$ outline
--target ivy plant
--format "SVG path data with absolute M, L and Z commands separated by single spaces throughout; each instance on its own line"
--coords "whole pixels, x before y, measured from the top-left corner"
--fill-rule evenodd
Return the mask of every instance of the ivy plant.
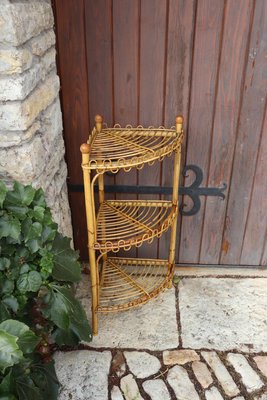
M 59 233 L 57 224 L 53 221 L 50 210 L 47 206 L 42 189 L 38 189 L 15 182 L 12 190 L 8 190 L 4 183 L 0 180 L 0 295 L 1 299 L 0 308 L 0 400 L 27 399 L 56 399 L 58 386 L 51 354 L 53 344 L 60 346 L 65 345 L 75 346 L 82 340 L 91 341 L 91 331 L 83 307 L 73 294 L 72 285 L 81 279 L 81 268 L 78 259 L 78 253 L 71 248 L 70 239 L 63 236 Z

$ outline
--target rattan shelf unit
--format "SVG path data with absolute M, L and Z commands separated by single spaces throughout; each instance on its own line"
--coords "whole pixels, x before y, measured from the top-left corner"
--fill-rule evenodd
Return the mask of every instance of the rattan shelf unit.
M 81 145 L 88 238 L 88 242 L 92 296 L 92 317 L 93 333 L 98 334 L 98 312 L 111 312 L 128 309 L 145 303 L 166 288 L 170 287 L 173 274 L 175 249 L 176 230 L 178 210 L 178 188 L 181 148 L 183 136 L 183 117 L 176 117 L 176 126 L 170 129 L 139 126 L 135 128 L 129 125 L 123 128 L 119 125 L 109 128 L 102 124 L 102 116 L 96 115 L 95 120 L 95 126 L 86 144 Z M 162 161 L 165 156 L 171 156 L 174 152 L 173 193 L 171 201 L 155 200 L 105 200 L 104 187 L 104 174 L 109 171 L 115 173 L 122 169 L 127 172 L 133 168 L 142 169 L 146 164 L 153 165 L 156 160 Z M 154 238 L 159 238 L 170 226 L 171 234 L 168 260 L 149 259 L 112 257 L 108 256 L 109 252 L 117 253 L 120 249 L 129 250 L 132 246 L 139 247 L 145 242 L 151 243 Z M 96 213 L 94 193 L 94 185 L 98 182 L 99 192 L 99 208 Z

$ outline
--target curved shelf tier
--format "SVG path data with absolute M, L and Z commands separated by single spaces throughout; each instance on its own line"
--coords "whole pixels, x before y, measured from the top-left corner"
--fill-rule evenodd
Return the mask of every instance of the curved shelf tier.
M 165 260 L 158 260 L 130 259 L 116 257 L 110 258 L 105 261 L 102 269 L 102 273 L 100 281 L 100 296 L 99 304 L 97 308 L 97 312 L 113 312 L 126 310 L 130 308 L 138 306 L 145 303 L 168 287 L 172 278 L 173 270 L 172 266 Z
M 88 141 L 90 148 L 89 164 L 83 164 L 83 168 L 95 170 L 99 173 L 107 171 L 116 172 L 120 169 L 127 171 L 134 167 L 141 169 L 145 163 L 153 164 L 155 160 L 161 160 L 167 155 L 171 155 L 171 153 L 181 145 L 183 133 L 177 134 L 175 129 L 166 129 L 162 127 L 156 128 L 146 128 L 140 127 L 134 128 L 130 127 L 122 128 L 118 125 L 113 128 L 104 128 L 99 132 L 94 130 Z
M 140 246 L 144 241 L 152 242 L 154 237 L 160 237 L 168 228 L 172 223 L 177 214 L 178 208 L 169 201 L 132 200 L 118 201 L 108 200 L 101 204 L 97 217 L 96 239 L 94 245 L 94 249 L 104 253 L 111 251 L 116 252 L 120 249 L 128 250 L 133 246 Z

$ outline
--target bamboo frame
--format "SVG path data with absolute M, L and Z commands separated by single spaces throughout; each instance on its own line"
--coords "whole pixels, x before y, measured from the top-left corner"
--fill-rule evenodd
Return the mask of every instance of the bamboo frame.
M 178 193 L 180 166 L 181 145 L 183 138 L 183 117 L 177 117 L 175 128 L 167 129 L 163 127 L 156 128 L 152 127 L 146 128 L 139 126 L 135 128 L 129 125 L 123 128 L 116 124 L 113 128 L 103 127 L 103 118 L 98 114 L 95 118 L 95 126 L 86 144 L 81 145 L 83 175 L 88 235 L 88 246 L 90 266 L 92 298 L 92 319 L 93 333 L 98 334 L 98 312 L 111 312 L 125 310 L 145 303 L 171 285 L 173 275 L 175 256 L 175 244 L 178 209 Z M 127 172 L 133 168 L 142 169 L 145 164 L 152 165 L 156 160 L 160 161 L 174 153 L 173 193 L 171 201 L 131 200 L 105 200 L 104 179 L 104 173 L 108 171 L 115 173 L 121 169 Z M 171 235 L 168 260 L 131 259 L 115 257 L 108 257 L 108 251 L 116 252 L 120 249 L 128 250 L 133 246 L 140 247 L 144 241 L 151 243 L 155 237 L 159 238 L 170 227 Z M 94 197 L 94 185 L 98 180 L 99 194 L 99 209 L 96 216 Z M 92 178 L 92 171 L 96 172 Z M 98 250 L 99 256 L 95 258 Z

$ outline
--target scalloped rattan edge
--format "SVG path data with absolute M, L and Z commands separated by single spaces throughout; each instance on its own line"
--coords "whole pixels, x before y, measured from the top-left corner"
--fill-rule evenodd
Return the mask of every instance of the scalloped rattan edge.
M 133 224 L 143 225 L 145 232 L 130 236 L 127 240 L 118 237 L 117 240 L 96 240 L 93 247 L 95 250 L 99 250 L 103 254 L 110 251 L 117 252 L 121 249 L 128 251 L 133 246 L 139 247 L 144 242 L 152 242 L 155 237 L 159 238 L 171 226 L 173 221 L 176 217 L 178 212 L 178 205 L 173 205 L 171 201 L 149 201 L 135 200 L 119 201 L 109 200 L 101 204 L 97 219 L 98 232 L 105 232 L 108 225 L 105 220 L 103 209 L 105 205 L 114 204 L 125 204 L 142 207 L 150 207 L 156 209 L 157 207 L 159 211 L 163 208 L 169 209 L 169 212 L 164 220 L 160 221 L 156 228 L 151 228 L 149 225 L 149 218 L 144 225 L 135 219 L 132 219 Z M 116 227 L 121 225 L 118 223 L 112 222 Z M 131 218 L 128 219 L 125 216 L 125 221 L 127 220 L 131 223 Z M 134 226 L 130 225 L 128 233 Z M 102 222 L 99 221 L 99 216 L 102 216 Z M 119 213 L 119 218 L 123 218 Z M 120 231 L 117 231 L 117 235 L 119 235 Z M 116 215 L 116 209 L 113 214 Z M 155 218 L 154 213 L 153 216 Z
M 143 305 L 153 298 L 157 297 L 160 293 L 169 287 L 172 280 L 173 272 L 173 266 L 167 260 L 149 259 L 137 259 L 114 257 L 110 257 L 105 262 L 106 264 L 104 268 L 105 273 L 101 280 L 100 297 L 97 309 L 97 313 L 109 313 L 126 310 Z M 130 268 L 135 265 L 135 269 L 137 278 L 136 281 L 132 276 L 133 274 L 129 275 L 119 268 L 118 272 L 121 276 L 122 285 L 120 287 L 117 283 L 115 288 L 113 288 L 108 276 L 104 277 L 108 272 L 110 262 L 113 263 L 113 267 L 120 263 L 120 262 Z M 145 283 L 148 279 L 153 276 L 153 272 L 156 272 L 160 269 L 162 273 L 161 275 L 162 279 L 155 285 L 152 290 L 147 291 Z M 150 270 L 149 278 L 146 274 L 142 277 L 141 273 L 138 276 L 138 268 L 140 271 L 140 267 L 147 267 L 152 265 L 154 269 Z M 144 286 L 140 285 L 140 280 L 144 279 Z M 122 286 L 125 294 L 120 295 Z M 115 304 L 107 304 L 115 301 L 119 302 Z M 109 293 L 111 287 L 112 289 L 112 294 Z M 120 297 L 116 296 L 118 292 Z M 128 299 L 133 298 L 132 301 Z M 105 293 L 107 290 L 108 294 Z
M 98 131 L 94 128 L 91 135 L 89 136 L 88 143 L 90 147 L 89 160 L 88 164 L 82 164 L 83 169 L 95 170 L 100 174 L 107 171 L 115 173 L 122 169 L 123 169 L 127 172 L 135 167 L 140 169 L 146 164 L 152 165 L 157 160 L 162 161 L 165 156 L 170 156 L 176 149 L 180 147 L 183 139 L 183 132 L 177 133 L 174 127 L 169 129 L 161 126 L 157 128 L 151 126 L 147 128 L 141 126 L 133 127 L 130 125 L 123 127 L 116 123 L 113 128 L 105 128 Z M 100 151 L 101 147 L 101 136 L 103 137 L 102 141 L 110 139 L 109 140 L 110 146 L 114 140 L 116 143 L 116 150 L 115 155 L 111 153 L 102 157 L 96 156 Z M 157 139 L 161 137 L 164 145 L 161 147 L 158 146 L 158 140 L 156 143 L 147 143 L 151 146 L 145 146 L 139 145 L 138 141 L 132 142 L 131 139 L 135 137 Z M 126 157 L 116 156 L 118 152 L 117 147 L 120 146 L 120 152 L 128 153 Z M 129 136 L 128 140 L 118 134 L 119 132 L 130 135 Z M 140 150 L 140 155 L 137 151 L 138 147 Z M 173 139 L 166 141 L 166 138 Z M 131 146 L 134 148 L 130 150 Z

